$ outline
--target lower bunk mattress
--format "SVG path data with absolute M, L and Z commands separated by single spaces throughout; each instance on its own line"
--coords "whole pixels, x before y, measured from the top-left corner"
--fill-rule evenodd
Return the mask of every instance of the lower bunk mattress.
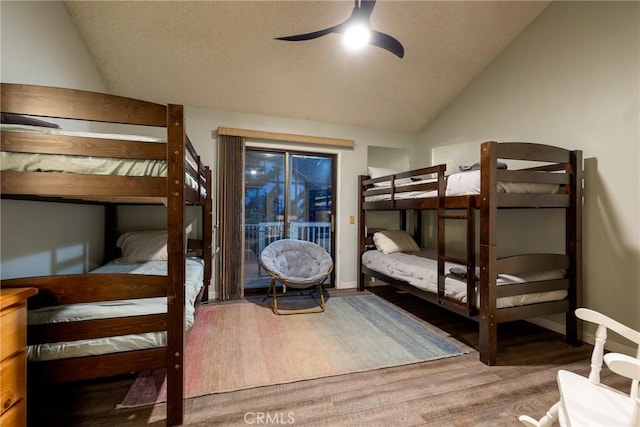
M 398 252 L 385 254 L 377 250 L 370 250 L 363 253 L 362 258 L 363 265 L 369 269 L 398 280 L 403 281 L 417 288 L 434 294 L 438 292 L 437 287 L 438 278 L 437 261 L 429 257 L 432 251 L 406 252 Z M 559 290 L 498 298 L 496 304 L 498 308 L 506 308 L 552 301 L 561 300 L 567 296 L 567 291 Z M 497 286 L 515 283 L 531 282 L 564 278 L 564 270 L 552 270 L 518 275 L 511 275 L 499 274 L 497 280 Z M 458 279 L 452 274 L 447 274 L 445 280 L 445 296 L 463 303 L 467 303 L 467 286 L 466 281 Z M 465 266 L 453 263 L 445 262 L 445 273 L 462 269 L 466 270 Z M 475 307 L 480 308 L 479 295 L 476 291 Z M 479 272 L 475 271 L 477 277 Z
M 54 306 L 28 311 L 28 324 L 44 324 L 154 314 L 167 313 L 167 297 L 157 297 Z M 153 348 L 166 346 L 166 331 L 158 332 L 65 342 L 30 345 L 26 348 L 28 361 L 43 361 L 112 353 Z M 185 308 L 185 331 L 194 324 L 196 299 L 203 285 L 204 269 L 204 260 L 189 256 L 186 260 Z M 97 274 L 118 274 L 167 275 L 167 261 L 150 261 L 138 263 L 120 263 L 116 261 L 105 265 L 91 272 Z

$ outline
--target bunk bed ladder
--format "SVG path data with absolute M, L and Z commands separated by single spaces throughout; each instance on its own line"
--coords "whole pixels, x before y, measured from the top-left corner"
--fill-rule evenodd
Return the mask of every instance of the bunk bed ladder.
M 472 202 L 473 198 L 468 196 L 464 214 L 448 214 L 444 204 L 444 198 L 440 201 L 437 211 L 438 233 L 438 298 L 439 304 L 445 304 L 452 301 L 445 297 L 445 280 L 447 273 L 445 270 L 445 262 L 450 262 L 460 264 L 466 266 L 467 300 L 465 305 L 467 312 L 471 315 L 475 315 L 478 313 L 472 313 L 474 307 L 476 278 L 475 266 L 476 262 L 475 257 L 475 208 Z M 462 220 L 466 221 L 466 254 L 464 258 L 460 258 L 447 255 L 445 232 L 447 220 Z

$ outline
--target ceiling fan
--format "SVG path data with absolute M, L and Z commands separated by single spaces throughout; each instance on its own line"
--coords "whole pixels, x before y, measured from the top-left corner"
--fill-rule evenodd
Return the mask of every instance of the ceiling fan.
M 337 25 L 324 29 L 308 33 L 282 37 L 277 37 L 276 40 L 293 41 L 304 41 L 318 38 L 333 33 L 343 34 L 346 44 L 353 43 L 353 47 L 359 47 L 368 44 L 382 48 L 401 58 L 404 56 L 404 49 L 401 43 L 393 37 L 387 34 L 371 29 L 370 17 L 376 2 L 375 0 L 355 0 L 355 5 L 351 15 L 347 20 Z

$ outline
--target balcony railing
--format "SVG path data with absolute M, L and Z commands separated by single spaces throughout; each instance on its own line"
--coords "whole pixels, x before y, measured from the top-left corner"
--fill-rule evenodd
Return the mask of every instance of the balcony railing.
M 246 289 L 266 287 L 269 285 L 270 277 L 264 273 L 259 262 L 259 256 L 263 249 L 274 241 L 284 238 L 284 225 L 282 221 L 266 222 L 245 225 L 245 281 L 244 285 Z M 330 253 L 331 249 L 332 231 L 330 222 L 289 222 L 289 237 L 291 238 L 310 241 L 318 244 Z
M 264 248 L 274 241 L 285 238 L 283 222 L 263 222 L 256 224 L 245 224 L 245 246 L 247 250 L 245 253 L 246 260 L 250 260 L 246 257 L 257 258 Z M 331 243 L 332 231 L 330 222 L 289 222 L 288 238 L 310 241 L 318 244 L 331 254 Z

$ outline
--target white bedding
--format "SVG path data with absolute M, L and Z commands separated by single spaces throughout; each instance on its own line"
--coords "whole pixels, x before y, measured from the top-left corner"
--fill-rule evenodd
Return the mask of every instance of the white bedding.
M 363 265 L 370 269 L 408 283 L 420 289 L 437 294 L 437 261 L 428 257 L 426 252 L 421 252 L 384 254 L 377 250 L 368 250 L 362 256 Z M 565 299 L 567 291 L 551 291 L 538 293 L 498 298 L 497 303 L 497 308 L 504 308 Z M 564 277 L 562 269 L 544 272 L 534 273 L 520 276 L 506 275 L 499 275 L 497 281 L 498 286 L 506 284 L 545 280 L 560 279 Z M 467 301 L 466 289 L 467 283 L 447 275 L 445 279 L 445 295 L 463 303 Z M 445 272 L 447 273 L 454 267 L 466 269 L 461 264 L 445 263 Z M 477 292 L 475 306 L 479 308 L 479 296 Z
M 165 297 L 99 302 L 57 306 L 28 311 L 28 324 L 42 324 L 151 314 L 166 313 L 167 306 Z M 159 347 L 166 346 L 166 332 L 158 332 L 135 335 L 118 336 L 99 339 L 83 340 L 61 343 L 49 343 L 27 347 L 27 356 L 30 361 L 39 361 L 60 359 Z M 186 262 L 185 307 L 185 331 L 193 325 L 195 310 L 195 300 L 203 285 L 204 263 L 202 259 L 190 257 Z M 149 261 L 142 263 L 128 264 L 112 262 L 91 272 L 96 274 L 121 273 L 167 276 L 167 261 Z
M 470 171 L 462 172 L 451 174 L 446 177 L 446 196 L 475 195 L 480 194 L 480 170 L 474 170 Z M 523 183 L 504 182 L 497 182 L 497 191 L 503 193 L 527 193 L 554 194 L 559 191 L 560 186 L 555 184 Z M 417 199 L 437 196 L 437 191 L 433 190 L 429 191 L 415 191 L 395 193 L 395 200 L 408 199 Z M 380 194 L 382 195 L 366 196 L 365 201 L 369 202 L 390 200 L 390 194 Z M 407 183 L 403 185 L 411 185 L 423 182 L 435 182 L 435 180 L 423 181 Z M 396 188 L 402 187 L 402 185 L 398 185 Z
M 0 170 L 5 171 L 38 172 L 63 172 L 83 174 L 162 177 L 167 176 L 167 165 L 165 161 L 159 160 L 129 159 L 94 157 L 48 154 L 0 152 Z M 152 143 L 165 143 L 162 139 L 151 137 L 135 135 L 71 131 L 59 129 L 24 125 L 2 124 L 0 130 L 6 131 L 55 135 L 76 136 L 101 139 L 127 140 Z M 191 189 L 198 189 L 198 183 L 189 175 L 185 173 L 186 183 Z M 197 170 L 197 165 L 188 155 L 187 157 L 192 167 Z

